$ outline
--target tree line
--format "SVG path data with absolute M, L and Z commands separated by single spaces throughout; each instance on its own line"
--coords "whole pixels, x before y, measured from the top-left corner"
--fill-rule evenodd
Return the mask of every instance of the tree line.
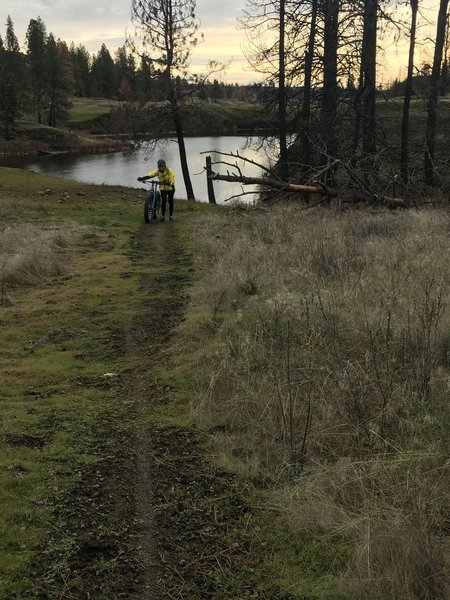
M 448 40 L 449 0 L 439 0 L 434 39 L 425 42 L 434 50 L 426 76 L 427 80 L 422 165 L 418 168 L 417 157 L 411 158 L 411 102 L 417 77 L 415 54 L 418 15 L 424 0 L 247 0 L 240 23 L 247 31 L 252 48 L 247 57 L 252 67 L 265 77 L 259 88 L 259 99 L 265 109 L 278 111 L 279 170 L 281 180 L 319 181 L 327 186 L 335 186 L 340 171 L 368 197 L 376 197 L 380 189 L 391 185 L 397 164 L 405 187 L 420 170 L 427 184 L 434 185 L 441 179 L 435 154 L 439 94 L 445 93 L 444 81 L 448 70 L 449 45 Z M 180 108 L 187 98 L 217 99 L 228 90 L 232 98 L 237 89 L 189 75 L 190 56 L 198 41 L 198 20 L 195 14 L 195 0 L 131 0 L 132 22 L 135 26 L 136 44 L 127 44 L 117 50 L 113 59 L 105 45 L 92 57 L 83 46 L 71 46 L 49 34 L 40 18 L 31 20 L 27 32 L 26 50 L 21 52 L 9 16 L 4 43 L 0 37 L 0 115 L 8 138 L 15 120 L 24 109 L 33 112 L 39 122 L 54 125 L 68 110 L 70 93 L 81 96 L 100 96 L 122 100 L 143 99 L 164 100 L 171 110 L 180 149 L 180 156 L 189 197 L 189 172 L 182 149 L 184 144 Z M 392 144 L 380 118 L 380 100 L 384 99 L 379 89 L 377 68 L 386 30 L 409 41 L 407 77 L 402 83 L 403 100 L 398 149 Z M 409 20 L 399 20 L 397 10 L 401 6 L 409 8 Z M 216 70 L 212 60 L 210 75 Z
M 13 134 L 15 122 L 24 113 L 33 114 L 38 123 L 54 127 L 65 119 L 71 104 L 70 97 L 99 97 L 121 101 L 158 101 L 166 99 L 163 69 L 157 67 L 148 55 L 134 52 L 125 44 L 117 49 L 113 56 L 104 43 L 96 54 L 91 55 L 83 45 L 69 45 L 48 32 L 41 18 L 31 19 L 27 28 L 25 47 L 22 52 L 16 36 L 12 19 L 8 15 L 4 40 L 0 34 L 0 118 L 6 139 L 10 139 Z M 195 85 L 197 97 L 201 100 L 214 102 L 220 99 L 247 99 L 250 93 L 246 86 L 235 84 L 225 84 L 215 79 L 208 81 L 198 79 L 190 83 L 178 75 L 176 84 L 179 89 Z
M 426 81 L 424 110 L 426 114 L 421 171 L 428 184 L 440 183 L 435 154 L 439 94 L 445 94 L 448 82 L 449 46 L 448 12 L 449 0 L 440 0 L 437 13 L 432 20 L 436 23 L 433 39 L 420 40 L 433 50 L 433 57 L 425 73 L 419 79 L 416 64 L 417 19 L 425 2 L 415 0 L 247 0 L 240 23 L 247 32 L 250 43 L 248 58 L 253 68 L 264 76 L 265 103 L 278 111 L 280 156 L 279 173 L 284 180 L 291 178 L 315 179 L 332 186 L 336 184 L 338 171 L 345 171 L 346 176 L 370 197 L 383 186 L 383 174 L 393 174 L 392 164 L 399 164 L 402 183 L 408 186 L 412 172 L 417 173 L 417 164 L 412 165 L 410 149 L 411 123 L 411 102 L 417 81 Z M 387 134 L 379 114 L 381 105 L 386 99 L 378 85 L 378 65 L 387 33 L 393 38 L 406 40 L 409 45 L 407 72 L 405 82 L 395 82 L 394 90 L 403 94 L 401 130 L 393 135 L 392 130 Z M 287 116 L 296 123 L 293 143 L 288 145 Z M 393 157 L 388 138 L 400 138 L 400 151 Z M 399 18 L 399 8 L 407 9 L 408 17 Z M 385 176 L 384 185 L 392 184 Z

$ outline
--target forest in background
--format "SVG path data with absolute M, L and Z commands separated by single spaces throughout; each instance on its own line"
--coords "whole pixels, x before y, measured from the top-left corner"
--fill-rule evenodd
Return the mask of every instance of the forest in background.
M 406 3 L 383 0 L 363 0 L 359 2 L 311 0 L 300 2 L 247 0 L 240 25 L 248 31 L 252 44 L 247 57 L 252 67 L 263 75 L 262 83 L 246 86 L 222 84 L 216 75 L 222 67 L 213 61 L 209 76 L 189 74 L 190 55 L 195 49 L 195 33 L 198 27 L 194 13 L 195 3 L 174 3 L 159 31 L 159 24 L 151 21 L 153 1 L 132 7 L 134 23 L 141 38 L 142 48 L 127 42 L 112 55 L 104 44 L 97 54 L 89 55 L 86 48 L 55 39 L 40 18 L 30 20 L 24 51 L 19 48 L 12 20 L 8 17 L 5 40 L 0 42 L 0 115 L 6 140 L 15 136 L 15 122 L 23 113 L 32 114 L 38 123 L 54 127 L 65 122 L 72 97 L 101 97 L 120 102 L 112 110 L 106 129 L 112 133 L 153 131 L 152 124 L 173 122 L 180 148 L 183 144 L 183 124 L 191 119 L 190 107 L 224 99 L 245 101 L 260 106 L 262 115 L 272 115 L 277 134 L 271 138 L 279 149 L 277 173 L 281 181 L 317 181 L 328 187 L 344 186 L 368 201 L 385 196 L 386 190 L 400 187 L 403 197 L 423 183 L 433 187 L 447 185 L 446 116 L 440 115 L 438 108 L 445 98 L 449 83 L 448 0 L 441 0 L 436 18 L 435 38 L 426 42 L 435 51 L 430 61 L 416 66 L 415 45 L 422 42 L 416 32 L 421 3 L 417 0 Z M 387 30 L 410 43 L 406 80 L 396 80 L 384 89 L 377 83 L 377 67 Z M 411 10 L 408 20 L 399 20 L 394 10 L 403 4 Z M 180 158 L 187 190 L 189 185 L 188 165 L 181 149 Z M 167 57 L 164 53 L 164 43 L 173 43 Z M 170 39 L 164 36 L 174 28 L 176 35 Z M 388 102 L 395 104 L 393 109 L 385 109 Z M 395 120 L 385 117 L 395 113 Z M 159 48 L 158 39 L 165 41 Z

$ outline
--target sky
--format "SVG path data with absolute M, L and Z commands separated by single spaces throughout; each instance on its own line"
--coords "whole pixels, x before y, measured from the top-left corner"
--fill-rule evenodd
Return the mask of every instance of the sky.
M 48 33 L 53 33 L 55 37 L 64 40 L 69 46 L 72 41 L 76 44 L 83 44 L 90 53 L 98 53 L 103 42 L 113 56 L 116 49 L 124 44 L 127 32 L 132 33 L 130 0 L 26 0 L 1 0 L 2 25 L 0 35 L 4 37 L 7 15 L 11 16 L 14 26 L 14 30 L 20 45 L 25 44 L 25 37 L 30 20 L 41 16 Z M 261 79 L 258 75 L 249 71 L 243 53 L 243 46 L 245 42 L 245 32 L 236 29 L 236 19 L 241 15 L 245 0 L 197 0 L 196 13 L 200 20 L 200 33 L 204 34 L 205 41 L 199 44 L 193 52 L 191 64 L 193 72 L 200 72 L 211 59 L 229 65 L 228 69 L 219 78 L 226 82 L 250 83 Z
M 124 44 L 127 33 L 131 34 L 133 30 L 130 17 L 131 0 L 26 0 L 1 0 L 3 23 L 0 33 L 4 38 L 7 15 L 11 16 L 19 43 L 24 46 L 26 32 L 30 19 L 42 18 L 48 32 L 70 44 L 73 40 L 75 45 L 83 44 L 90 53 L 98 53 L 103 42 L 113 56 L 116 49 Z M 205 41 L 199 44 L 192 54 L 192 72 L 201 72 L 210 60 L 215 60 L 228 65 L 228 69 L 216 77 L 228 83 L 252 83 L 260 80 L 262 76 L 251 71 L 243 54 L 244 48 L 248 45 L 245 32 L 237 28 L 237 18 L 241 16 L 246 0 L 197 0 L 196 13 L 200 20 L 200 32 L 204 34 Z M 402 45 L 386 42 L 384 51 L 379 56 L 379 66 L 378 71 L 381 84 L 405 76 L 408 50 L 406 41 Z M 419 29 L 419 36 L 425 38 L 427 31 L 432 37 L 435 25 L 425 25 L 425 17 L 430 21 L 436 18 L 437 12 L 438 0 L 420 0 L 423 16 L 422 25 Z M 432 53 L 428 47 L 419 44 L 416 53 L 416 64 L 429 60 Z

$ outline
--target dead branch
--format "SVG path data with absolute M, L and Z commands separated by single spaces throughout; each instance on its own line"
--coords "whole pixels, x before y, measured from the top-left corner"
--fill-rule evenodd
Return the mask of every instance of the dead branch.
M 267 173 L 273 178 L 277 180 L 282 181 L 275 173 L 264 165 L 253 160 L 240 155 L 238 151 L 234 152 L 222 152 L 214 150 L 210 150 L 199 153 L 202 154 L 215 154 L 221 156 L 228 156 L 256 166 L 263 171 Z M 231 164 L 220 161 L 213 161 L 212 164 L 227 164 L 234 167 L 240 171 L 240 169 L 236 163 Z
M 240 183 L 245 186 L 250 185 L 255 185 L 267 188 L 277 189 L 281 191 L 296 192 L 326 196 L 331 198 L 339 196 L 339 190 L 330 187 L 316 181 L 306 184 L 289 183 L 282 180 L 275 174 L 265 166 L 250 159 L 245 158 L 237 153 L 229 153 L 213 151 L 201 152 L 201 154 L 208 154 L 213 153 L 224 156 L 229 156 L 257 166 L 270 175 L 270 177 L 247 177 L 242 174 L 242 170 L 238 165 L 223 161 L 218 161 L 210 163 L 216 165 L 221 164 L 227 167 L 235 168 L 238 173 L 230 174 L 229 170 L 225 176 L 210 170 L 207 171 L 207 177 L 212 180 L 236 183 Z M 364 196 L 374 202 L 378 202 L 393 206 L 405 206 L 405 199 L 370 193 L 364 181 L 357 177 L 355 173 L 350 171 L 349 167 L 344 164 L 344 166 L 353 181 L 358 184 Z M 331 165 L 334 167 L 339 164 L 343 164 L 339 160 L 335 160 Z M 245 195 L 244 191 L 240 196 Z

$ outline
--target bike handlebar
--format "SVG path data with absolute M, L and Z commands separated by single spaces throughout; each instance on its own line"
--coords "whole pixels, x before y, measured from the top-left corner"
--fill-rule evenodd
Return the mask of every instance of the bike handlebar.
M 147 179 L 144 179 L 139 177 L 137 180 L 142 183 L 149 183 L 157 185 L 160 185 L 160 181 L 156 179 L 151 178 Z

